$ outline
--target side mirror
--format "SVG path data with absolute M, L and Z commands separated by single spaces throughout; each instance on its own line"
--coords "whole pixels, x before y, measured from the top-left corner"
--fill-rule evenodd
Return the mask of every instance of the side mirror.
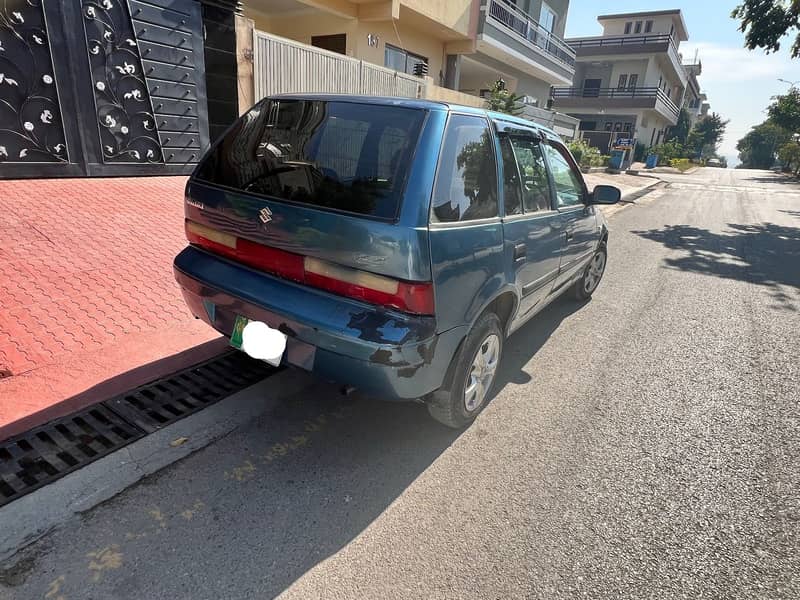
M 621 200 L 621 191 L 616 187 L 608 185 L 597 185 L 591 194 L 589 204 L 598 205 L 611 205 L 615 204 Z

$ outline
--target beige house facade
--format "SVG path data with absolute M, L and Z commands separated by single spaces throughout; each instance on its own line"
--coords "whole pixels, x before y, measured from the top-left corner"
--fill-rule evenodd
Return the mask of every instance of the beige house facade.
M 253 0 L 244 3 L 242 28 L 251 27 L 251 32 L 240 36 L 243 42 L 240 55 L 254 54 L 259 67 L 251 67 L 249 76 L 255 80 L 254 93 L 241 101 L 242 106 L 251 104 L 267 88 L 271 94 L 274 87 L 259 85 L 259 76 L 281 77 L 285 70 L 308 68 L 306 80 L 292 78 L 278 90 L 363 92 L 393 95 L 411 95 L 408 82 L 419 81 L 417 96 L 482 107 L 488 90 L 496 80 L 503 79 L 509 89 L 524 97 L 526 103 L 524 116 L 554 128 L 567 137 L 575 137 L 578 120 L 546 110 L 551 84 L 570 82 L 574 68 L 574 55 L 562 39 L 569 0 L 522 0 L 518 4 L 508 0 Z M 325 82 L 333 72 L 341 69 L 368 79 L 350 87 Z M 253 30 L 270 44 L 267 52 L 257 43 L 248 50 L 246 41 Z M 403 78 L 403 85 L 391 87 L 383 84 L 394 73 Z M 525 8 L 547 19 L 547 28 L 528 16 Z M 248 76 L 248 65 L 240 65 L 240 72 Z M 249 82 L 240 80 L 240 87 L 247 88 Z M 279 49 L 281 39 L 287 42 Z M 271 63 L 265 67 L 265 56 Z
M 681 10 L 668 10 L 604 15 L 597 18 L 603 29 L 603 35 L 566 40 L 576 51 L 576 66 L 573 84 L 568 87 L 554 87 L 552 91 L 553 107 L 580 119 L 581 134 L 595 146 L 605 149 L 617 138 L 634 138 L 646 147 L 656 145 L 666 140 L 670 128 L 677 123 L 679 107 L 683 106 L 691 72 L 683 66 L 679 48 L 681 43 L 688 40 L 688 34 Z

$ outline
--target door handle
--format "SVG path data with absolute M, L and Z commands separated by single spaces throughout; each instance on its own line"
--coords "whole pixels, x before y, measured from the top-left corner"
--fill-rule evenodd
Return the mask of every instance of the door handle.
M 515 262 L 518 261 L 526 260 L 527 256 L 527 247 L 525 243 L 521 243 L 514 246 L 514 258 Z
M 570 231 L 566 231 L 565 234 L 566 241 L 568 242 L 572 241 L 574 236 L 573 235 Z

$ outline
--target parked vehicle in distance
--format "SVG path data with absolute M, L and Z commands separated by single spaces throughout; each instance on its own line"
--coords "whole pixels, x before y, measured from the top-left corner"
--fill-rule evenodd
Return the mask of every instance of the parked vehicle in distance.
M 487 404 L 506 338 L 564 291 L 583 301 L 594 293 L 606 268 L 608 229 L 596 204 L 615 204 L 621 196 L 617 188 L 599 185 L 590 193 L 572 156 L 555 133 L 522 119 L 479 109 L 411 99 L 310 95 L 265 98 L 239 119 L 202 160 L 186 187 L 186 233 L 190 244 L 174 260 L 174 272 L 190 310 L 252 356 L 291 364 L 389 399 L 424 399 L 434 417 L 450 427 L 466 427 Z
M 715 158 L 707 159 L 706 166 L 711 167 L 721 167 L 723 166 L 721 161 L 720 160 Z

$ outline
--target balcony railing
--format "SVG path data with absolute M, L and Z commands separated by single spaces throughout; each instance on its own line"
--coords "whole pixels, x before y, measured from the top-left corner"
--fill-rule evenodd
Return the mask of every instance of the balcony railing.
M 674 116 L 677 117 L 680 111 L 673 101 L 661 88 L 654 87 L 598 88 L 556 87 L 551 89 L 551 97 L 555 100 L 567 98 L 604 98 L 615 99 L 652 98 L 657 101 L 661 101 L 669 112 Z
M 614 46 L 627 46 L 653 44 L 669 42 L 673 46 L 675 45 L 674 38 L 669 34 L 660 33 L 637 36 L 622 36 L 604 37 L 606 36 L 584 38 L 570 39 L 569 45 L 574 48 Z
M 575 61 L 575 52 L 562 40 L 543 27 L 525 12 L 502 0 L 488 0 L 488 15 L 494 20 L 521 38 L 537 47 L 552 57 L 574 69 Z
M 627 36 L 600 37 L 578 38 L 569 40 L 569 46 L 577 50 L 583 48 L 599 48 L 608 47 L 611 53 L 613 53 L 614 48 L 667 43 L 667 51 L 670 56 L 677 71 L 683 75 L 682 61 L 674 37 L 670 34 L 662 33 L 654 34 Z

